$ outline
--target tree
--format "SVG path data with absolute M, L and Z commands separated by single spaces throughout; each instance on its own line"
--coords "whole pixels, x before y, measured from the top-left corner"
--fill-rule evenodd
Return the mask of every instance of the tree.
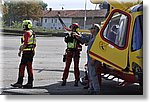
M 15 21 L 21 21 L 25 19 L 27 19 L 38 20 L 41 16 L 42 18 L 43 12 L 43 11 L 47 6 L 48 5 L 41 0 L 4 0 L 4 4 L 7 5 L 8 9 L 8 13 L 5 17 L 5 19 L 7 22 L 8 23 L 9 21 L 9 25 L 11 25 L 10 22 Z
M 7 6 L 2 3 L 2 0 L 0 0 L 0 11 L 2 14 L 3 15 L 7 14 L 8 13 L 8 9 Z
M 35 20 L 39 19 L 42 15 L 43 13 L 42 6 L 40 5 L 36 2 L 21 2 L 15 5 L 17 6 L 13 7 L 15 8 L 14 12 L 16 16 L 17 15 L 20 20 L 20 18 L 25 19 L 31 19 Z
M 38 0 L 39 5 L 41 5 L 43 10 L 46 10 L 48 5 L 46 4 L 48 3 L 44 3 L 42 0 Z

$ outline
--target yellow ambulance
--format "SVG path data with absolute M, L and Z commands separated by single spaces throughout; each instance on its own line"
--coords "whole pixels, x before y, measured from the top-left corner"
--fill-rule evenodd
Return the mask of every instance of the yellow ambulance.
M 143 85 L 143 64 L 142 66 L 143 60 L 143 1 L 139 0 L 107 0 L 105 1 L 108 3 L 113 7 L 110 12 L 105 21 L 100 31 L 97 35 L 95 40 L 91 48 L 89 53 L 92 58 L 97 60 L 101 62 L 107 66 L 102 68 L 110 68 L 109 73 L 128 82 L 134 83 L 135 82 L 140 83 L 138 84 Z M 104 0 L 91 0 L 92 3 L 96 4 L 100 4 L 106 0 Z

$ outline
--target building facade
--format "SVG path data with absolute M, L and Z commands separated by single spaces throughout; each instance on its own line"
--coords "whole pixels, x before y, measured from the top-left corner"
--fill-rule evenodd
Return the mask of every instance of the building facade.
M 100 24 L 103 20 L 104 21 L 107 11 L 106 9 L 96 10 L 86 10 L 86 13 L 85 10 L 55 10 L 49 9 L 51 10 L 47 10 L 43 12 L 43 17 L 38 21 L 34 21 L 34 25 L 38 26 L 42 26 L 40 27 L 54 30 L 59 30 L 63 29 L 63 28 L 59 20 L 58 19 L 57 15 L 59 14 L 62 19 L 64 22 L 66 26 L 70 26 L 73 23 L 77 23 L 79 24 L 81 29 L 85 28 L 86 29 L 90 28 L 91 25 L 95 23 L 96 23 Z M 86 20 L 85 22 L 85 18 L 86 16 Z

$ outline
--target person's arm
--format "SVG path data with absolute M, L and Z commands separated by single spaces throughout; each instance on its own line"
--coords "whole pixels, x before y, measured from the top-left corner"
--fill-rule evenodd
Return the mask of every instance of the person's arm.
M 28 33 L 27 31 L 24 35 L 24 44 L 19 47 L 19 50 L 18 54 L 19 58 L 21 55 L 21 51 L 22 53 L 23 49 L 27 47 L 30 35 L 29 31 Z
M 92 37 L 92 35 L 90 35 L 86 36 L 82 34 L 78 35 L 76 33 L 75 37 L 83 43 L 88 43 Z
M 21 56 L 22 48 L 22 44 L 19 48 L 18 56 L 20 57 Z
M 82 35 L 79 40 L 80 40 L 85 43 L 88 43 L 92 37 L 92 35 L 87 35 L 89 36 Z

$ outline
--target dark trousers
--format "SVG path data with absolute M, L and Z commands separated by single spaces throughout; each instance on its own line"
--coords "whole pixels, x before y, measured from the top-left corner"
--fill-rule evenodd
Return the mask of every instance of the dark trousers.
M 20 62 L 19 71 L 19 77 L 24 77 L 25 66 L 26 68 L 27 66 L 27 69 L 28 77 L 32 77 L 33 79 L 33 72 L 32 65 L 34 54 L 34 52 L 32 51 L 24 51 L 22 55 L 21 64 Z
M 79 61 L 80 55 L 80 51 L 76 50 L 77 51 L 67 51 L 66 54 L 67 52 L 66 57 L 66 65 L 64 71 L 62 80 L 66 80 L 68 77 L 70 66 L 73 58 L 74 62 L 74 72 L 75 80 L 79 80 L 79 74 L 80 76 L 79 67 Z

